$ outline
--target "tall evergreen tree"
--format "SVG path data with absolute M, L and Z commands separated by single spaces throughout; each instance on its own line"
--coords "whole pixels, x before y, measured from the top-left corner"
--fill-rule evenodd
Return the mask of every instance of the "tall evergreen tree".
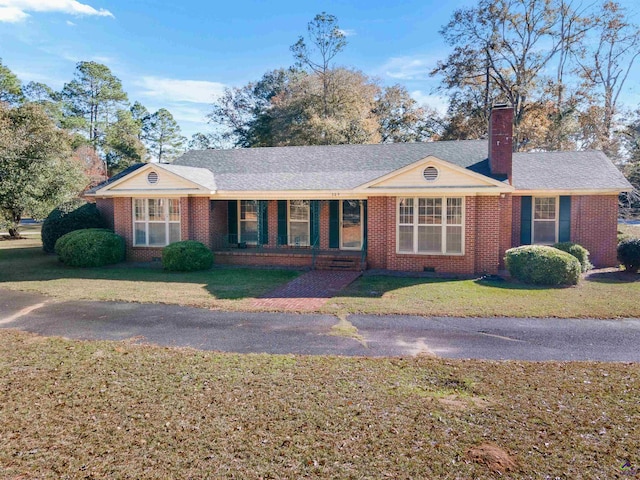
M 180 128 L 170 112 L 163 108 L 151 115 L 149 123 L 149 129 L 145 137 L 146 144 L 151 155 L 157 162 L 167 162 L 171 160 L 181 151 L 186 140 L 181 134 Z
M 126 106 L 127 96 L 122 87 L 121 81 L 115 77 L 107 66 L 94 62 L 79 62 L 76 67 L 75 79 L 64 85 L 62 94 L 66 104 L 66 116 L 68 120 L 67 126 L 80 129 L 85 132 L 90 143 L 97 149 L 101 147 L 104 141 L 107 127 L 117 120 L 117 111 Z

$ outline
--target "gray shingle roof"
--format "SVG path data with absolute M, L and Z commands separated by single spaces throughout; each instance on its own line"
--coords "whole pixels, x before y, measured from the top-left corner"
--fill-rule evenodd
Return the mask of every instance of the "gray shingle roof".
M 158 165 L 212 191 L 236 191 L 349 190 L 374 180 L 431 155 L 453 164 L 493 178 L 504 179 L 491 175 L 488 164 L 486 140 L 411 143 L 291 147 L 275 147 L 227 150 L 195 150 L 185 153 L 172 164 Z M 549 152 L 515 153 L 513 157 L 513 185 L 518 190 L 630 190 L 631 186 L 621 173 L 601 151 Z M 138 164 L 112 178 L 112 182 L 144 165 Z M 89 191 L 95 192 L 103 184 Z
M 210 170 L 206 168 L 200 167 L 187 166 L 170 164 L 158 164 L 159 167 L 184 178 L 214 192 L 217 188 L 214 173 Z
M 633 188 L 619 170 L 613 164 L 605 154 L 599 151 L 584 151 L 580 152 L 545 152 L 515 153 L 513 159 L 513 185 L 518 190 L 569 190 L 584 189 L 625 190 Z
M 425 143 L 406 143 L 363 145 L 310 146 L 300 147 L 275 147 L 227 150 L 195 150 L 186 153 L 175 161 L 173 165 L 206 168 L 214 172 L 218 189 L 226 191 L 255 191 L 352 189 L 431 155 L 454 164 L 486 175 L 490 174 L 487 161 L 487 141 L 449 141 Z

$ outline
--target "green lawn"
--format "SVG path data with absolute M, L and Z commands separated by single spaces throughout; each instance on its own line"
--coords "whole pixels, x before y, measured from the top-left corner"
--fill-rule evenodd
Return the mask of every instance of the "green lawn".
M 66 267 L 60 263 L 55 255 L 48 255 L 42 251 L 40 241 L 35 239 L 23 240 L 0 241 L 0 288 L 38 292 L 64 300 L 77 300 L 128 301 L 148 303 L 166 303 L 220 309 L 238 309 L 249 308 L 252 299 L 296 277 L 300 272 L 285 270 L 256 270 L 241 268 L 215 268 L 209 271 L 185 273 L 166 273 L 160 267 L 134 266 L 125 263 L 103 268 L 78 268 Z
M 640 275 L 631 275 L 621 272 L 605 272 L 593 274 L 582 280 L 577 287 L 537 287 L 509 281 L 499 282 L 472 280 L 452 280 L 433 278 L 409 278 L 382 276 L 364 276 L 331 300 L 323 309 L 328 312 L 339 313 L 360 313 L 383 314 L 388 313 L 439 316 L 504 316 L 527 317 L 588 317 L 599 318 L 640 317 Z
M 563 288 L 535 287 L 509 281 L 499 282 L 434 278 L 416 278 L 381 276 L 363 276 L 320 309 L 326 313 L 344 314 L 355 313 L 384 314 L 388 313 L 444 316 L 588 317 L 601 318 L 640 317 L 640 275 L 616 271 L 597 271 L 584 278 L 578 286 Z M 167 273 L 156 267 L 122 264 L 105 268 L 82 269 L 65 267 L 54 256 L 42 253 L 38 239 L 0 241 L 0 288 L 33 291 L 65 300 L 104 300 L 175 304 L 229 310 L 253 310 L 252 299 L 296 277 L 300 272 L 286 270 L 266 270 L 220 267 L 209 271 L 189 273 Z
M 638 408 L 640 364 L 489 362 L 411 358 L 389 359 L 221 354 L 110 342 L 79 342 L 0 330 L 0 478 L 296 478 L 498 479 L 501 464 L 510 468 L 503 478 L 623 478 L 622 464 L 628 460 L 633 468 L 640 468 L 640 412 Z M 492 452 L 503 456 L 484 458 L 489 466 L 478 461 Z

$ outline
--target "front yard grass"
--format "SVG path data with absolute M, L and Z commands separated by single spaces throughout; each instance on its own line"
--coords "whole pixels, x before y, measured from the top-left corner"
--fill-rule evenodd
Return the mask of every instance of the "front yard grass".
M 536 287 L 512 282 L 395 277 L 375 275 L 361 277 L 322 307 L 321 312 L 341 315 L 355 313 L 384 314 L 408 314 L 438 316 L 488 316 L 594 318 L 640 317 L 640 275 L 614 271 L 589 274 L 578 286 L 563 288 Z M 296 277 L 300 272 L 288 270 L 269 270 L 219 267 L 209 271 L 186 273 L 168 273 L 157 267 L 122 264 L 109 267 L 84 269 L 64 267 L 55 256 L 42 253 L 39 240 L 0 241 L 0 288 L 38 292 L 63 300 L 130 301 L 148 303 L 162 303 L 228 310 L 255 310 L 251 300 Z
M 0 241 L 0 288 L 38 292 L 63 300 L 88 300 L 175 304 L 207 308 L 235 310 L 249 307 L 251 300 L 296 277 L 300 272 L 285 270 L 260 270 L 240 268 L 217 268 L 207 271 L 184 273 L 166 273 L 158 266 L 134 266 L 125 263 L 102 268 L 80 268 L 66 267 L 58 261 L 57 256 L 43 253 L 39 239 L 22 240 Z
M 571 287 L 543 287 L 520 284 L 510 281 L 457 280 L 435 278 L 411 278 L 374 275 L 362 277 L 331 299 L 324 308 L 325 312 L 340 313 L 396 314 L 410 314 L 432 316 L 477 316 L 481 317 L 502 316 L 524 317 L 601 318 L 640 317 L 640 275 L 620 272 L 604 272 L 594 274 L 583 279 L 579 285 Z
M 488 465 L 476 462 L 468 453 L 474 446 L 502 452 L 514 466 L 502 478 L 621 478 L 640 466 L 640 411 L 638 407 L 640 364 L 498 362 L 404 358 L 387 359 L 225 354 L 137 345 L 125 342 L 82 342 L 0 330 L 0 478 L 387 478 L 491 479 L 500 477 L 498 463 L 487 458 Z

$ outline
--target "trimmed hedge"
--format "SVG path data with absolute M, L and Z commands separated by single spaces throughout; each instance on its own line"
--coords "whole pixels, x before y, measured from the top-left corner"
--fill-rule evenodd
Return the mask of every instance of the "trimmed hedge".
M 579 261 L 570 254 L 550 246 L 530 245 L 510 249 L 506 251 L 505 262 L 506 266 L 511 276 L 525 283 L 541 285 L 574 285 L 578 283 L 581 275 L 581 266 Z
M 630 272 L 637 273 L 640 269 L 640 238 L 629 238 L 620 242 L 617 248 L 617 257 L 621 264 L 624 265 L 625 269 Z
M 190 271 L 205 270 L 212 267 L 214 260 L 214 255 L 205 245 L 200 242 L 189 240 L 171 243 L 162 249 L 162 260 L 163 268 L 168 271 Z
M 590 254 L 588 250 L 582 246 L 578 244 L 570 242 L 560 242 L 552 246 L 555 248 L 561 250 L 570 254 L 576 258 L 580 263 L 582 272 L 586 272 L 594 267 L 589 260 L 589 256 Z
M 59 238 L 55 246 L 55 251 L 58 255 L 60 260 L 67 266 L 84 267 L 95 267 L 118 263 L 125 260 L 125 242 L 123 238 L 107 229 L 83 229 L 70 232 Z
M 100 213 L 95 204 L 85 202 L 76 200 L 59 206 L 52 211 L 43 222 L 41 233 L 43 245 L 43 250 L 48 253 L 54 253 L 57 239 L 70 232 L 82 229 L 93 228 L 99 228 L 104 229 L 109 227 Z

